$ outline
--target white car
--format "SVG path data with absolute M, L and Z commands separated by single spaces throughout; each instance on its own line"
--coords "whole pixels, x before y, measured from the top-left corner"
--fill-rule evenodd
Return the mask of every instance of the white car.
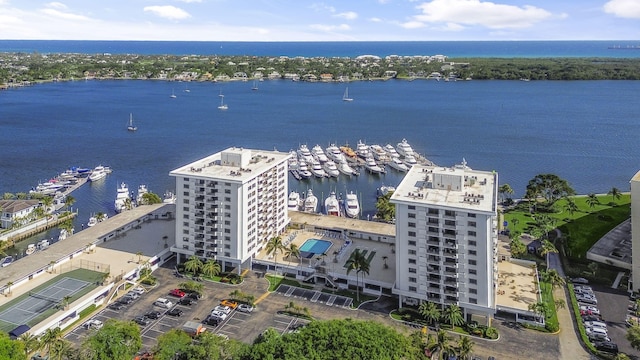
M 130 290 L 130 293 L 134 293 L 135 294 L 140 295 L 144 294 L 145 291 L 144 288 L 140 287 L 133 288 L 135 289 Z
M 585 331 L 587 335 L 587 336 L 591 337 L 592 336 L 608 336 L 608 331 L 605 329 L 604 329 L 597 327 L 585 327 Z
M 576 298 L 578 302 L 580 302 L 593 305 L 597 304 L 597 299 L 594 297 L 596 296 L 577 295 Z
M 607 330 L 607 326 L 606 323 L 598 321 L 587 321 L 584 323 L 586 328 L 598 328 L 602 329 L 606 331 Z
M 164 298 L 158 298 L 154 303 L 155 306 L 157 306 L 169 309 L 169 308 L 173 307 L 173 303 L 169 300 Z
M 246 304 L 240 304 L 237 309 L 238 311 L 246 313 L 251 313 L 254 309 L 254 307 L 250 305 Z
M 211 311 L 216 311 L 221 312 L 227 315 L 231 313 L 232 309 L 230 307 L 226 306 L 218 305 Z
M 594 306 L 590 305 L 581 305 L 580 307 L 580 311 L 584 311 L 591 314 L 596 315 L 600 315 L 600 312 L 598 308 Z
M 227 318 L 228 315 L 226 313 L 219 311 L 214 310 L 211 312 L 211 316 L 214 317 L 218 318 L 223 321 Z
M 99 320 L 95 319 L 91 319 L 83 324 L 83 327 L 86 329 L 99 329 L 103 327 L 103 323 Z

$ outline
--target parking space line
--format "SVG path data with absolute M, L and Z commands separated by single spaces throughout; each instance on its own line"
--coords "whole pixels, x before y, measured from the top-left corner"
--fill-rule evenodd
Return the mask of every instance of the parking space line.
M 258 298 L 254 303 L 254 304 L 258 304 L 259 303 L 263 300 L 270 295 L 270 292 L 266 292 L 259 297 Z

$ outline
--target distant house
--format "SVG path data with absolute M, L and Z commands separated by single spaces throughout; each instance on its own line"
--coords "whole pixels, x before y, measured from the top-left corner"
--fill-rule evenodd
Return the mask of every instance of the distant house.
M 333 76 L 332 74 L 324 73 L 325 74 L 321 74 L 320 77 L 321 81 L 328 82 L 333 80 Z
M 0 200 L 0 228 L 11 228 L 16 219 L 25 217 L 29 215 L 37 208 L 42 204 L 37 200 Z

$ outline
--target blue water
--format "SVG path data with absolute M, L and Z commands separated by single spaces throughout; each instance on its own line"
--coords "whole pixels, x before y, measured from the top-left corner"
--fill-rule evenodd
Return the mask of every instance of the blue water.
M 566 179 L 580 193 L 605 193 L 613 186 L 629 191 L 629 180 L 638 169 L 640 149 L 640 123 L 637 119 L 637 97 L 640 92 L 640 81 L 469 81 L 447 82 L 421 81 L 351 82 L 348 87 L 354 102 L 346 103 L 341 100 L 345 85 L 281 81 L 262 81 L 259 91 L 251 91 L 251 82 L 211 83 L 189 83 L 189 93 L 184 91 L 186 84 L 177 82 L 124 80 L 100 81 L 96 80 L 44 84 L 0 92 L 0 192 L 23 192 L 72 166 L 94 167 L 100 164 L 111 166 L 114 170 L 104 181 L 85 185 L 73 193 L 79 213 L 76 230 L 96 211 L 114 215 L 113 204 L 118 184 L 125 181 L 133 191 L 142 183 L 158 195 L 175 188 L 175 181 L 167 174 L 173 169 L 231 146 L 288 151 L 302 144 L 327 146 L 331 143 L 355 145 L 360 138 L 368 144 L 396 144 L 404 138 L 419 152 L 440 165 L 452 166 L 465 158 L 471 168 L 498 171 L 500 184 L 509 183 L 515 190 L 515 196 L 522 196 L 529 179 L 540 173 L 554 173 Z M 331 190 L 345 194 L 353 190 L 359 196 L 365 219 L 375 213 L 376 189 L 383 185 L 397 186 L 403 175 L 390 169 L 386 175 L 300 181 L 290 178 L 290 189 L 304 193 L 311 187 L 322 205 Z M 220 90 L 224 92 L 230 110 L 218 111 Z M 138 129 L 134 134 L 125 130 L 131 112 Z M 168 97 L 173 91 L 178 95 L 175 100 Z
M 310 258 L 316 255 L 319 255 L 327 252 L 327 251 L 333 244 L 329 241 L 321 240 L 317 239 L 307 239 L 300 248 L 301 256 L 305 258 Z
M 99 54 L 104 53 L 125 54 L 220 55 L 329 57 L 354 57 L 367 54 L 380 56 L 395 55 L 433 55 L 440 54 L 452 57 L 516 57 L 525 58 L 548 57 L 591 57 L 640 58 L 640 41 L 617 40 L 603 41 L 436 41 L 394 42 L 221 42 L 175 41 L 120 41 L 36 40 L 0 40 L 0 52 L 76 53 Z M 636 50 L 610 49 L 614 47 L 631 47 Z

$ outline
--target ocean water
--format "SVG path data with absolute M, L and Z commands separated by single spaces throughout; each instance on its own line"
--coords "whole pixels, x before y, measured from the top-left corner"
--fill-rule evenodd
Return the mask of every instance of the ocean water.
M 466 57 L 516 57 L 520 58 L 553 57 L 591 57 L 640 58 L 640 41 L 494 41 L 433 41 L 393 42 L 221 42 L 175 41 L 88 41 L 66 40 L 55 41 L 49 40 L 0 40 L 0 52 L 52 53 L 123 54 L 221 55 L 331 57 L 354 57 L 367 54 L 380 56 L 395 55 L 433 55 L 440 54 L 455 58 Z
M 0 192 L 24 192 L 72 166 L 93 167 L 101 164 L 111 166 L 114 171 L 105 180 L 83 186 L 72 194 L 79 214 L 75 224 L 78 231 L 96 211 L 114 215 L 113 204 L 118 184 L 125 181 L 133 192 L 142 183 L 158 195 L 175 188 L 174 180 L 168 174 L 172 169 L 231 146 L 289 151 L 302 144 L 327 146 L 331 143 L 355 145 L 359 139 L 369 144 L 396 144 L 406 137 L 414 149 L 439 165 L 451 166 L 465 159 L 471 168 L 498 171 L 501 184 L 508 183 L 515 189 L 515 196 L 522 196 L 529 179 L 540 173 L 554 173 L 568 180 L 579 193 L 605 193 L 613 186 L 629 191 L 629 180 L 638 169 L 640 125 L 635 105 L 640 88 L 638 81 L 461 81 L 455 82 L 417 81 L 353 82 L 348 84 L 353 103 L 341 101 L 346 84 L 293 82 L 279 80 L 259 82 L 259 91 L 251 91 L 252 82 L 204 83 L 123 80 L 83 81 L 50 83 L 0 92 Z M 290 189 L 304 192 L 311 187 L 322 203 L 332 189 L 338 193 L 356 192 L 361 199 L 364 218 L 375 213 L 376 189 L 384 185 L 398 186 L 403 175 L 389 169 L 387 175 L 300 181 L 290 178 Z M 220 91 L 224 94 L 229 110 L 218 111 Z M 125 130 L 131 113 L 138 128 L 134 133 Z M 177 96 L 174 100 L 169 97 L 173 91 Z

